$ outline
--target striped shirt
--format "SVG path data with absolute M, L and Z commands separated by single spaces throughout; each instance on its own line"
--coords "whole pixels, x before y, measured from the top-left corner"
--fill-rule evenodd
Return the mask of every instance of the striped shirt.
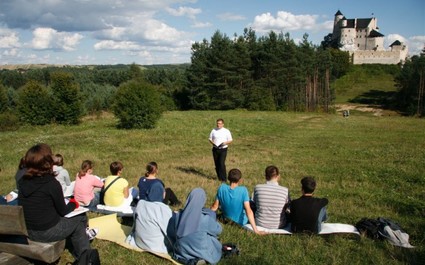
M 268 181 L 266 184 L 259 184 L 255 186 L 254 192 L 253 199 L 255 203 L 256 207 L 255 217 L 256 225 L 270 229 L 274 229 L 283 228 L 286 224 L 285 212 L 286 208 L 289 204 L 290 200 L 289 192 L 288 188 L 279 185 L 275 182 Z

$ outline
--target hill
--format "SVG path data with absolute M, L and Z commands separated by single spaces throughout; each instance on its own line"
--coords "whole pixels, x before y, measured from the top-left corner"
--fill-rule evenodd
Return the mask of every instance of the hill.
M 180 111 L 166 112 L 160 120 L 156 128 L 151 130 L 119 130 L 115 128 L 116 120 L 111 114 L 105 113 L 101 117 L 87 116 L 80 126 L 51 125 L 34 127 L 25 126 L 14 132 L 1 132 L 0 137 L 1 171 L 0 194 L 4 194 L 15 188 L 14 175 L 20 158 L 34 143 L 45 142 L 51 145 L 54 152 L 64 155 L 64 166 L 72 177 L 76 175 L 83 160 L 89 159 L 94 162 L 94 174 L 104 177 L 108 176 L 110 162 L 118 160 L 124 164 L 124 176 L 133 187 L 145 171 L 145 165 L 151 161 L 157 161 L 159 168 L 159 178 L 163 180 L 166 186 L 172 188 L 183 203 L 191 188 L 200 187 L 206 190 L 208 197 L 206 207 L 211 205 L 220 182 L 215 179 L 215 173 L 208 136 L 218 117 L 224 118 L 226 125 L 232 132 L 234 141 L 230 147 L 227 160 L 228 169 L 236 167 L 242 171 L 245 185 L 251 194 L 255 185 L 264 182 L 264 168 L 273 164 L 280 168 L 281 177 L 280 184 L 289 188 L 292 199 L 300 196 L 300 179 L 306 175 L 313 175 L 318 182 L 315 196 L 328 198 L 330 202 L 328 208 L 329 222 L 354 224 L 363 217 L 376 218 L 381 216 L 395 220 L 408 232 L 414 249 L 398 249 L 385 241 L 375 241 L 366 238 L 356 239 L 339 235 L 325 237 L 308 235 L 280 236 L 275 235 L 257 236 L 233 225 L 225 224 L 220 239 L 223 243 L 230 242 L 236 243 L 241 250 L 241 256 L 223 260 L 220 264 L 375 264 L 422 264 L 425 259 L 424 233 L 425 229 L 425 194 L 423 190 L 425 183 L 425 120 L 405 117 L 378 117 L 354 115 L 347 119 L 335 114 L 239 111 Z M 108 242 L 95 239 L 91 246 L 99 249 L 103 264 L 171 264 L 148 253 L 137 253 Z M 72 257 L 66 252 L 59 265 L 72 261 Z M 97 214 L 90 213 L 91 218 Z

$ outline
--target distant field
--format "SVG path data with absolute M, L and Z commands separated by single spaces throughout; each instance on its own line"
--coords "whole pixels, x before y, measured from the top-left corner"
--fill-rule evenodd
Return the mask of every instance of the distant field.
M 0 133 L 0 193 L 4 194 L 15 187 L 13 178 L 20 158 L 34 143 L 43 142 L 51 145 L 55 153 L 60 153 L 64 156 L 65 166 L 74 177 L 83 159 L 92 159 L 95 163 L 94 173 L 104 177 L 108 175 L 109 164 L 116 159 L 124 163 L 124 175 L 132 185 L 136 185 L 139 177 L 143 174 L 146 163 L 156 161 L 159 166 L 159 177 L 176 192 L 182 201 L 194 187 L 204 187 L 208 196 L 207 207 L 213 202 L 218 183 L 215 176 L 208 136 L 218 117 L 223 117 L 235 140 L 229 150 L 227 163 L 228 169 L 236 167 L 242 170 L 245 184 L 251 193 L 255 184 L 264 182 L 264 168 L 272 163 L 281 169 L 281 184 L 290 188 L 292 199 L 300 196 L 300 178 L 305 175 L 313 175 L 318 181 L 317 196 L 326 197 L 330 200 L 328 211 L 330 216 L 329 222 L 354 224 L 363 217 L 377 218 L 381 216 L 393 219 L 400 223 L 411 236 L 411 244 L 418 247 L 408 250 L 394 247 L 386 242 L 376 242 L 369 239 L 358 240 L 343 236 L 324 237 L 299 235 L 293 236 L 258 236 L 226 224 L 220 241 L 237 243 L 242 252 L 241 256 L 228 260 L 222 260 L 221 264 L 423 264 L 425 235 L 425 120 L 401 117 L 378 117 L 353 115 L 346 119 L 339 115 L 269 112 L 225 111 L 194 111 L 165 113 L 154 130 L 117 130 L 114 126 L 116 121 L 112 115 L 106 114 L 98 118 L 88 116 L 80 126 L 63 126 L 23 127 L 18 131 Z M 136 253 L 107 242 L 95 240 L 93 246 L 99 248 L 103 264 L 171 264 L 148 253 Z M 60 264 L 73 260 L 67 251 Z

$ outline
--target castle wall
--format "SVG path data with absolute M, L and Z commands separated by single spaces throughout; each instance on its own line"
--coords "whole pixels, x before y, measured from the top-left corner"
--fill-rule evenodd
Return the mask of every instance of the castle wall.
M 397 64 L 404 61 L 407 55 L 407 49 L 402 50 L 386 51 L 380 51 L 358 50 L 350 53 L 352 60 L 353 64 Z

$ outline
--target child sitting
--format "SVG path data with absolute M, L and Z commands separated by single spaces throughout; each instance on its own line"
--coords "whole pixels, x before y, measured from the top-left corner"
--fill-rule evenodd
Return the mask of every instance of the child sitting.
M 123 168 L 123 164 L 117 161 L 110 164 L 110 171 L 112 175 L 107 177 L 105 180 L 105 190 L 110 184 L 110 186 L 104 195 L 104 201 L 106 206 L 119 207 L 123 207 L 130 206 L 134 198 L 137 197 L 138 191 L 132 188 L 129 188 L 129 184 L 127 180 L 121 176 Z
M 56 174 L 56 178 L 60 184 L 61 184 L 64 195 L 64 197 L 69 197 L 73 192 L 75 182 L 71 182 L 70 179 L 68 171 L 64 168 L 63 167 L 63 156 L 60 154 L 56 154 L 53 158 L 54 165 L 53 166 L 53 170 Z
M 94 190 L 96 187 L 99 188 L 103 187 L 104 184 L 101 179 L 93 174 L 93 162 L 89 160 L 86 160 L 82 162 L 81 168 L 79 172 L 76 177 L 74 191 L 74 197 L 80 204 L 80 205 L 88 207 L 90 209 L 96 209 L 96 207 L 99 202 L 99 193 L 95 193 Z
M 239 186 L 240 183 L 242 183 L 242 172 L 238 169 L 231 169 L 228 174 L 228 178 L 230 185 L 223 183 L 220 186 L 217 192 L 216 199 L 214 203 L 211 208 L 211 210 L 216 211 L 221 205 L 221 210 L 224 216 L 229 219 L 242 226 L 248 223 L 248 220 L 251 225 L 254 232 L 258 234 L 264 234 L 264 232 L 259 231 L 256 226 L 253 212 L 250 206 L 250 202 L 247 188 L 243 186 Z

